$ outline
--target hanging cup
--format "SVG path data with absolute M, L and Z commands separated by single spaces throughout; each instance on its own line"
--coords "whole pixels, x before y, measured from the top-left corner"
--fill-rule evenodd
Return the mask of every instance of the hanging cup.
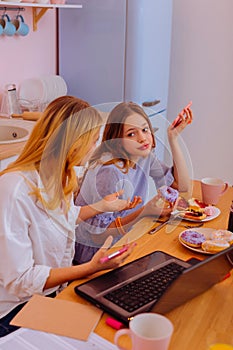
M 3 27 L 1 23 L 0 26 L 0 37 L 3 33 Z
M 16 29 L 13 23 L 11 23 L 10 18 L 7 14 L 6 14 L 2 15 L 2 16 L 0 20 L 0 24 L 3 28 L 3 34 L 7 35 L 8 36 L 13 36 L 15 34 L 16 30 Z
M 17 15 L 16 18 L 11 21 L 11 23 L 15 26 L 16 30 L 15 34 L 17 35 L 24 36 L 28 35 L 29 31 L 29 27 L 24 21 L 24 19 L 22 15 Z

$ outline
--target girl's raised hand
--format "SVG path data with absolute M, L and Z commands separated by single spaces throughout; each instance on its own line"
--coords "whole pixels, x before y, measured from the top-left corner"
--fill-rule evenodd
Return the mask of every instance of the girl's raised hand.
M 167 130 L 168 134 L 168 138 L 169 137 L 177 136 L 186 126 L 192 122 L 193 118 L 193 114 L 189 103 L 189 105 L 184 108 L 180 114 L 179 112 L 179 114 L 173 122 L 168 128 Z

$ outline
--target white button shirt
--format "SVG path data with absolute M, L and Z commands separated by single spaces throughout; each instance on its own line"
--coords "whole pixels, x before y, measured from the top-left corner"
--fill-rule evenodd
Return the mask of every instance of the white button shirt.
M 34 195 L 30 195 L 32 189 L 28 183 L 32 183 L 40 188 L 42 187 L 40 179 L 36 171 L 28 171 L 26 172 L 14 172 L 5 174 L 0 177 L 0 319 L 4 316 L 19 304 L 29 300 L 34 293 L 46 295 L 58 289 L 59 287 L 43 291 L 44 286 L 52 268 L 60 267 L 71 266 L 74 254 L 75 234 L 75 223 L 79 213 L 80 207 L 73 206 L 73 200 L 67 218 L 60 209 L 51 211 L 44 208 L 41 202 L 36 199 Z

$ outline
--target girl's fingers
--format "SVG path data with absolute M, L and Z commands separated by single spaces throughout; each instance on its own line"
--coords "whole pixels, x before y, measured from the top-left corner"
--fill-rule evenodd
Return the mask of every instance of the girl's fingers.
M 128 208 L 133 208 L 135 207 L 142 202 L 142 200 L 140 196 L 134 196 L 133 201 L 131 201 L 131 203 L 129 199 L 129 205 Z
M 187 119 L 187 123 L 190 124 L 192 122 L 193 118 L 192 110 L 189 108 L 188 107 L 186 111 Z

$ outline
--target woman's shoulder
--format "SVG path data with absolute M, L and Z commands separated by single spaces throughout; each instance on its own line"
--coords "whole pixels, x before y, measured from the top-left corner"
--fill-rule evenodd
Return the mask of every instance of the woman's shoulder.
M 2 184 L 0 185 L 9 183 L 12 184 L 17 183 L 21 181 L 22 181 L 22 179 L 21 172 L 19 171 L 12 171 L 10 172 L 4 173 L 4 174 L 0 176 L 0 184 Z
M 5 191 L 11 192 L 18 189 L 20 187 L 21 192 L 25 186 L 28 188 L 28 182 L 35 183 L 35 180 L 36 176 L 35 171 L 24 171 L 26 172 L 20 171 L 14 171 L 3 174 L 0 178 L 0 191 L 4 190 Z
M 112 160 L 113 158 L 113 156 L 111 152 L 104 152 L 104 154 L 103 152 L 97 160 L 96 158 L 90 163 L 89 168 L 93 168 L 103 165 L 108 162 Z

